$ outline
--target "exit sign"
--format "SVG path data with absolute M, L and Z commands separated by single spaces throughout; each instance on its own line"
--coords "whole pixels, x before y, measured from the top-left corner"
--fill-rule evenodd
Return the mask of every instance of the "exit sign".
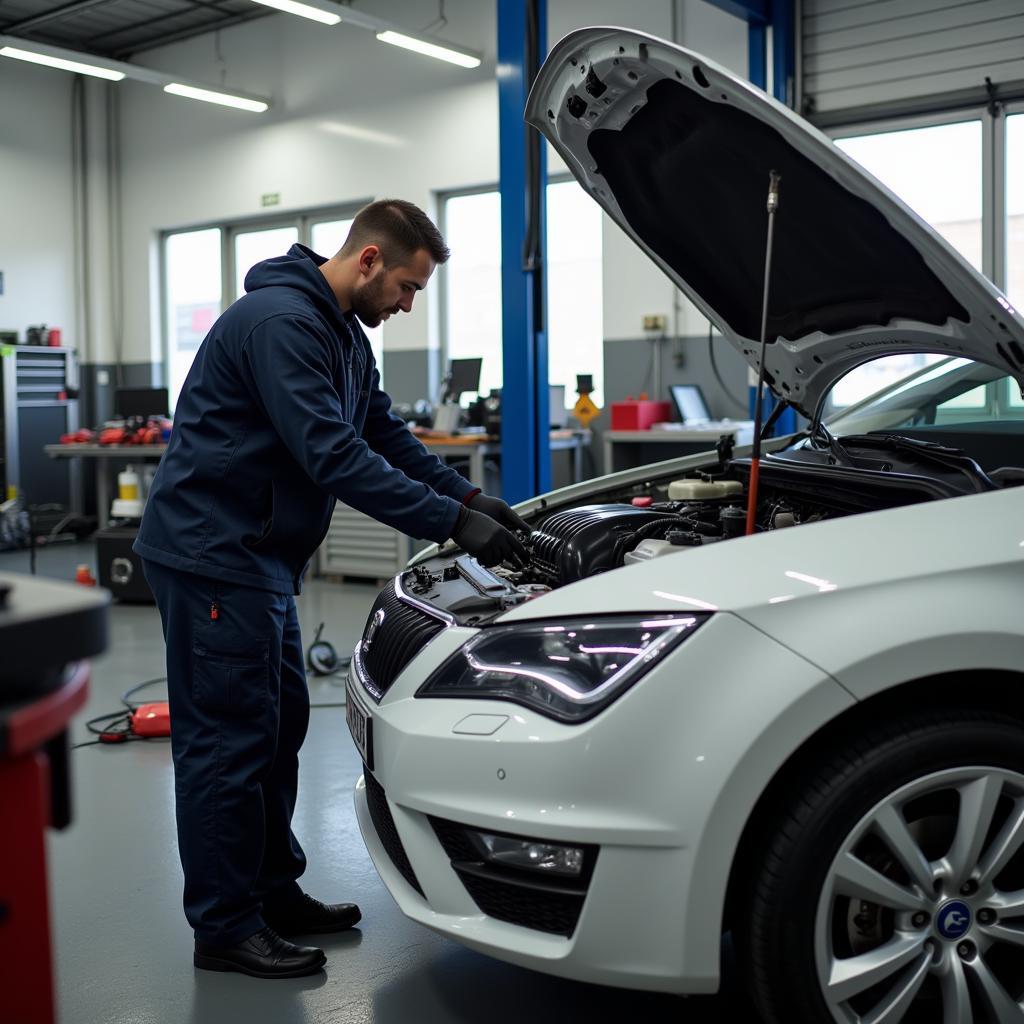
M 273 192 L 271 193 L 265 193 L 261 195 L 261 206 L 266 207 L 280 205 L 281 197 L 279 192 Z

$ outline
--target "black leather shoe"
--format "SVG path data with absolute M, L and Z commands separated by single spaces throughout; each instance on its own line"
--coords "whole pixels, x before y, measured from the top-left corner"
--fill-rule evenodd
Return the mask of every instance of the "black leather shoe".
M 326 956 L 320 948 L 295 945 L 283 939 L 271 927 L 265 927 L 242 942 L 230 947 L 222 947 L 195 940 L 194 965 L 201 969 L 225 972 L 237 972 L 260 978 L 292 978 L 315 973 L 326 963 Z
M 278 932 L 284 935 L 333 933 L 348 930 L 361 920 L 361 912 L 355 904 L 348 903 L 327 905 L 304 893 L 296 902 L 280 907 L 263 906 L 263 919 Z

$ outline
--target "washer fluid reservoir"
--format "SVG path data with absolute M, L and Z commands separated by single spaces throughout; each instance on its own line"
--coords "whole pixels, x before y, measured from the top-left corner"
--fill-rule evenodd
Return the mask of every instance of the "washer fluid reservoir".
M 727 480 L 712 481 L 697 479 L 682 479 L 670 482 L 668 489 L 668 499 L 672 501 L 695 501 L 721 499 L 731 497 L 742 493 L 742 485 L 739 481 Z

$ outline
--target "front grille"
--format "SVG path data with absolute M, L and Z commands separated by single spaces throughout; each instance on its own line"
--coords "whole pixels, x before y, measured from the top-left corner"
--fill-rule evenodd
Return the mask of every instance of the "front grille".
M 444 623 L 425 612 L 400 600 L 392 583 L 381 592 L 374 604 L 364 629 L 364 646 L 362 656 L 366 671 L 379 700 L 388 690 L 398 675 L 417 653 L 444 629 Z M 366 640 L 374 623 L 379 617 L 379 622 L 366 646 Z
M 585 894 L 573 895 L 527 889 L 522 886 L 501 881 L 456 868 L 460 878 L 476 904 L 487 916 L 539 931 L 571 937 L 575 929 L 585 898 Z
M 423 897 L 423 891 L 416 877 L 403 846 L 388 805 L 384 789 L 364 764 L 364 778 L 366 787 L 368 807 L 377 834 L 391 861 L 409 885 Z
M 528 872 L 498 867 L 483 862 L 467 836 L 465 827 L 457 823 L 430 816 L 430 822 L 455 871 L 471 897 L 482 912 L 491 917 L 535 930 L 571 937 L 575 930 L 585 899 L 597 856 L 597 846 L 585 846 L 584 870 L 579 880 L 538 876 Z
M 454 862 L 466 862 L 479 860 L 479 855 L 467 837 L 464 828 L 456 823 L 431 816 L 429 820 L 448 857 Z

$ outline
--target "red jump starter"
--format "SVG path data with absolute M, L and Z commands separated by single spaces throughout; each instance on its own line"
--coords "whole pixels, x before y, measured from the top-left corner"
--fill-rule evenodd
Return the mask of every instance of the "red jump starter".
M 169 706 L 167 701 L 142 704 L 131 714 L 131 731 L 136 735 L 144 737 L 161 737 L 170 736 L 171 729 L 170 725 Z

